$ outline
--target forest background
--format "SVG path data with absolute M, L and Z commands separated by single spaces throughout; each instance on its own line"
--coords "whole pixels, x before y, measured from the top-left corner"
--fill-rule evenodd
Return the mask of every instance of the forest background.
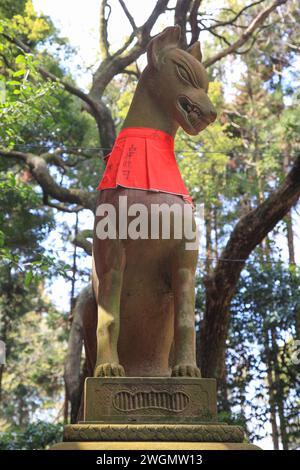
M 0 340 L 6 348 L 6 362 L 0 365 L 0 448 L 44 448 L 61 439 L 62 424 L 75 421 L 84 373 L 80 300 L 87 293 L 90 277 L 92 227 L 97 185 L 104 170 L 103 156 L 109 152 L 127 111 L 139 76 L 146 62 L 145 51 L 150 38 L 167 26 L 179 24 L 182 30 L 182 49 L 200 38 L 206 66 L 211 80 L 209 94 L 218 111 L 218 120 L 196 138 L 190 138 L 180 131 L 176 140 L 176 154 L 183 177 L 194 199 L 203 209 L 199 222 L 201 235 L 196 290 L 197 353 L 203 376 L 218 378 L 218 412 L 222 421 L 244 425 L 249 439 L 265 448 L 294 449 L 300 447 L 299 406 L 300 315 L 299 226 L 300 166 L 299 51 L 300 4 L 292 0 L 257 1 L 233 0 L 146 0 L 87 0 L 83 3 L 66 0 L 0 0 Z

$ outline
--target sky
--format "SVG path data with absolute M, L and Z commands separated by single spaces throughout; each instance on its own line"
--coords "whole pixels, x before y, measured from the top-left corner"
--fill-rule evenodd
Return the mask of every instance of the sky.
M 63 36 L 67 36 L 70 42 L 77 50 L 76 58 L 70 60 L 69 65 L 73 68 L 73 72 L 77 68 L 76 73 L 79 85 L 84 88 L 88 87 L 91 80 L 91 74 L 94 64 L 98 62 L 100 58 L 98 50 L 99 38 L 99 0 L 86 0 L 83 2 L 68 0 L 32 0 L 36 10 L 50 16 L 55 24 L 60 30 Z M 112 7 L 109 23 L 114 25 L 118 24 L 121 28 L 109 28 L 109 39 L 113 49 L 116 49 L 123 44 L 123 40 L 131 31 L 131 27 L 120 7 L 118 0 L 111 0 L 110 3 Z M 129 10 L 134 16 L 137 25 L 141 25 L 148 16 L 156 2 L 153 0 L 142 1 L 138 0 L 126 0 L 126 5 Z M 169 14 L 161 19 L 153 30 L 153 35 L 168 24 L 168 18 Z
M 63 36 L 68 38 L 72 46 L 76 48 L 77 55 L 69 61 L 69 66 L 72 68 L 73 74 L 76 70 L 77 82 L 82 88 L 87 88 L 91 80 L 92 74 L 95 64 L 99 63 L 100 57 L 98 49 L 99 39 L 99 0 L 85 0 L 85 2 L 66 0 L 32 0 L 36 10 L 50 16 L 54 23 L 60 30 Z M 112 8 L 109 23 L 114 26 L 108 28 L 109 41 L 114 51 L 124 44 L 124 38 L 128 37 L 132 30 L 131 26 L 120 6 L 118 0 L 112 0 L 109 2 Z M 126 0 L 126 5 L 129 11 L 134 17 L 137 26 L 140 26 L 148 17 L 157 1 L 155 0 Z M 156 34 L 161 31 L 164 27 L 173 25 L 173 17 L 172 12 L 168 12 L 160 16 L 152 31 L 152 35 Z M 207 13 L 209 12 L 208 5 L 211 4 L 210 9 L 214 11 L 222 6 L 222 0 L 206 2 Z M 142 69 L 145 65 L 145 54 L 137 61 Z M 175 4 L 175 0 L 171 0 L 169 6 Z M 115 29 L 115 25 L 121 26 Z
M 101 59 L 98 51 L 99 37 L 99 0 L 87 0 L 83 2 L 71 0 L 32 0 L 36 10 L 50 16 L 56 27 L 60 30 L 61 36 L 67 37 L 70 43 L 75 49 L 75 53 L 71 55 L 66 64 L 73 76 L 75 76 L 78 84 L 82 89 L 87 90 L 91 82 L 93 71 Z M 131 30 L 131 26 L 121 9 L 118 0 L 109 0 L 112 7 L 110 22 L 115 27 L 109 29 L 109 40 L 113 49 L 117 49 Z M 126 0 L 126 5 L 134 17 L 137 25 L 143 24 L 157 0 Z M 66 287 L 60 278 L 52 283 L 50 295 L 54 298 L 56 305 L 66 311 L 69 307 L 69 298 L 66 294 Z M 48 246 L 55 246 L 62 259 L 69 262 L 72 250 L 72 245 L 67 249 L 61 241 L 59 233 L 53 232 L 47 241 Z M 172 24 L 170 12 L 160 18 L 153 32 L 155 34 L 166 26 Z M 80 217 L 80 225 L 81 229 L 93 227 L 93 216 L 85 211 Z M 75 216 L 67 214 L 57 216 L 60 222 L 64 222 L 73 225 Z M 258 442 L 258 444 L 265 449 L 272 448 L 270 437 Z M 81 266 L 89 268 L 90 258 L 81 255 Z M 299 238 L 296 234 L 296 256 L 300 257 L 300 247 Z M 288 256 L 286 245 L 279 240 L 284 256 Z M 231 77 L 229 72 L 228 83 L 228 97 L 231 92 L 230 81 Z M 142 69 L 145 64 L 145 58 L 140 58 L 140 65 Z M 81 282 L 77 283 L 77 288 L 86 283 L 86 278 Z M 212 1 L 211 9 L 216 8 L 216 2 Z M 238 79 L 237 74 L 239 73 L 235 67 L 235 75 L 234 80 Z M 217 2 L 220 8 L 221 2 Z M 115 25 L 119 25 L 118 29 Z

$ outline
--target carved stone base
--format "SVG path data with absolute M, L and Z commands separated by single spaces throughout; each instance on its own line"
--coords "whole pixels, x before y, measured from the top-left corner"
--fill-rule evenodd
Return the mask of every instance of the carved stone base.
M 216 396 L 216 383 L 214 379 L 183 378 L 116 378 L 87 378 L 85 384 L 85 399 L 84 422 L 78 424 L 64 426 L 64 442 L 53 446 L 53 450 L 192 450 L 258 450 L 257 446 L 244 443 L 244 433 L 241 427 L 222 424 L 217 423 Z
M 137 378 L 87 378 L 85 384 L 85 394 L 84 423 L 173 423 L 196 423 L 217 421 L 216 392 L 216 381 L 212 379 L 161 377 L 163 378 Z
M 219 424 L 183 424 L 131 424 L 127 425 L 117 424 L 86 424 L 66 425 L 64 428 L 64 441 L 158 441 L 203 442 L 230 442 L 241 443 L 244 437 L 244 433 L 242 427 Z
M 118 441 L 114 442 L 110 441 L 100 441 L 96 442 L 66 442 L 55 444 L 50 450 L 91 450 L 104 451 L 121 450 L 126 451 L 137 450 L 142 451 L 146 450 L 159 451 L 171 450 L 182 451 L 187 451 L 198 450 L 202 451 L 207 450 L 261 450 L 259 447 L 252 444 L 244 443 L 196 442 L 152 442 L 146 441 L 142 442 L 138 441 L 124 442 Z

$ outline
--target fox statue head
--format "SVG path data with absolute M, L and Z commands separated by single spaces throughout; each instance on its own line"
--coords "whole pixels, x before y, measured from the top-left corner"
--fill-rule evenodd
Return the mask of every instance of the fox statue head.
M 216 119 L 216 111 L 207 94 L 209 82 L 207 73 L 201 61 L 202 57 L 200 43 L 196 42 L 186 50 L 180 49 L 180 39 L 181 31 L 180 26 L 168 27 L 161 33 L 154 37 L 150 42 L 147 49 L 147 55 L 148 63 L 140 78 L 130 111 L 135 114 L 136 105 L 144 96 L 144 107 L 138 106 L 142 123 L 146 121 L 145 127 L 155 127 L 162 128 L 165 124 L 165 130 L 171 130 L 174 134 L 179 126 L 190 135 L 196 135 Z

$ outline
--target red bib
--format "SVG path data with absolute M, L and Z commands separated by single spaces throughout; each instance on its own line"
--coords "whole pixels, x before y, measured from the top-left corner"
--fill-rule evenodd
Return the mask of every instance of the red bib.
M 105 158 L 107 165 L 101 181 L 97 188 L 99 190 L 114 188 L 118 186 L 137 189 L 169 193 L 182 196 L 184 200 L 193 204 L 182 178 L 176 162 L 174 151 L 174 141 L 173 137 L 162 131 L 149 128 L 126 128 L 121 130 L 116 140 L 112 150 Z

